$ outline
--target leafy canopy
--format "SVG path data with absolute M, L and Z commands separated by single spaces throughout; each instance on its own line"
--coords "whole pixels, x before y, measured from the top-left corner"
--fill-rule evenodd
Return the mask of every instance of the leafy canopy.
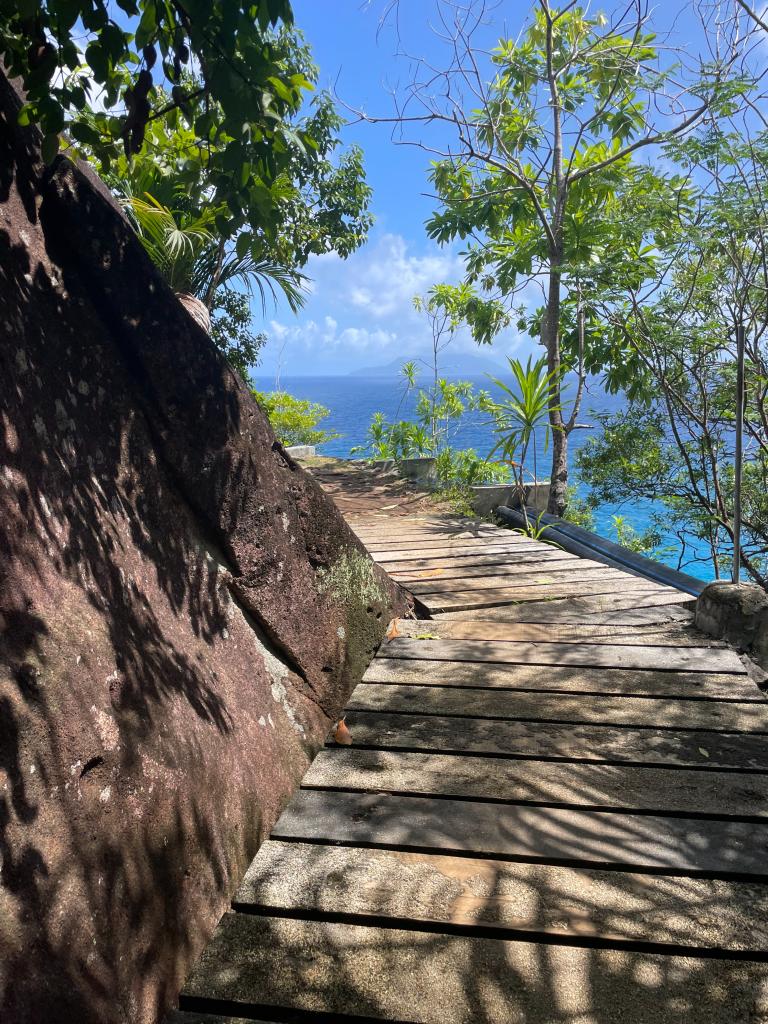
M 556 271 L 558 282 L 579 291 L 581 297 L 616 280 L 616 258 L 634 281 L 648 272 L 653 260 L 655 232 L 664 232 L 663 216 L 625 218 L 618 206 L 618 192 L 630 188 L 638 198 L 650 193 L 672 205 L 683 184 L 681 178 L 666 176 L 633 162 L 634 147 L 652 139 L 645 102 L 649 88 L 660 89 L 666 76 L 656 69 L 651 82 L 646 68 L 658 64 L 653 34 L 639 29 L 630 36 L 607 28 L 603 14 L 590 15 L 580 6 L 548 12 L 539 6 L 526 33 L 518 40 L 501 40 L 493 53 L 494 74 L 486 88 L 483 105 L 466 116 L 464 159 L 444 159 L 433 164 L 431 177 L 442 206 L 428 220 L 428 234 L 441 243 L 467 238 L 466 282 L 480 289 L 466 306 L 466 317 L 478 342 L 489 342 L 509 321 L 504 301 L 532 277 Z M 520 326 L 535 334 L 541 333 L 543 309 L 521 315 Z M 602 357 L 617 355 L 604 346 Z
M 300 445 L 319 445 L 341 437 L 339 433 L 333 430 L 320 428 L 319 424 L 330 415 L 330 411 L 321 404 L 298 398 L 284 391 L 262 392 L 252 390 L 253 395 L 265 411 L 277 438 L 283 446 Z
M 200 184 L 199 166 L 204 168 L 204 193 L 216 211 L 216 231 L 247 248 L 253 242 L 244 226 L 276 240 L 279 225 L 293 224 L 293 249 L 309 254 L 338 227 L 338 208 L 302 213 L 302 192 L 327 171 L 322 165 L 339 122 L 331 104 L 320 103 L 313 118 L 298 120 L 299 110 L 317 75 L 308 51 L 291 27 L 293 19 L 290 0 L 185 0 L 168 4 L 150 0 L 71 0 L 22 0 L 0 12 L 0 52 L 10 75 L 21 76 L 28 100 L 21 113 L 21 123 L 37 123 L 44 133 L 43 156 L 51 160 L 59 148 L 61 132 L 89 149 L 105 172 L 121 156 L 127 161 L 164 132 L 178 133 L 173 160 L 177 180 L 194 191 Z M 343 165 L 333 189 L 359 189 L 358 160 L 354 157 Z M 321 223 L 308 224 L 314 212 Z M 92 117 L 81 116 L 90 107 Z

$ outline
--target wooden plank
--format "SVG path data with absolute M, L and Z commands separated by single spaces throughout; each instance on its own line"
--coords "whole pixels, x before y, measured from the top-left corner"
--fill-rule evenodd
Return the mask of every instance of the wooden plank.
M 450 542 L 457 539 L 469 539 L 506 538 L 510 537 L 528 539 L 519 534 L 496 527 L 475 528 L 469 527 L 442 527 L 430 529 L 406 528 L 401 529 L 354 531 L 360 540 L 367 545 L 379 543 L 385 544 L 402 541 L 415 542 L 436 540 L 446 542 Z
M 397 580 L 414 594 L 431 596 L 444 594 L 515 588 L 527 589 L 536 586 L 561 586 L 609 582 L 614 586 L 624 587 L 627 582 L 646 589 L 647 583 L 641 578 L 612 568 L 587 566 L 570 568 L 551 573 L 542 567 L 524 572 L 496 572 L 473 577 L 463 575 L 447 579 L 430 574 L 413 578 L 407 581 Z
M 451 548 L 464 545 L 476 546 L 505 544 L 523 548 L 531 543 L 537 543 L 528 538 L 513 534 L 508 531 L 499 530 L 492 533 L 452 532 L 436 532 L 420 535 L 409 533 L 380 536 L 371 535 L 358 537 L 370 551 L 386 551 L 392 548 L 421 548 L 426 551 L 432 548 Z
M 642 644 L 652 646 L 719 648 L 727 646 L 723 641 L 716 640 L 694 629 L 677 623 L 645 625 L 640 624 L 625 626 L 617 625 L 559 624 L 555 633 L 550 624 L 517 622 L 502 623 L 477 619 L 425 620 L 399 619 L 397 628 L 402 636 L 424 636 L 437 639 L 548 642 L 556 639 L 558 643 L 580 643 L 595 641 L 602 645 Z M 386 645 L 382 650 L 386 654 Z
M 451 754 L 374 750 L 335 747 L 322 750 L 303 779 L 303 786 L 409 793 L 516 802 L 526 802 L 636 810 L 653 810 L 661 814 L 681 812 L 730 816 L 756 816 L 768 818 L 768 775 L 712 771 L 704 772 L 681 768 L 671 770 L 644 766 L 589 764 L 495 758 L 479 761 L 476 757 Z
M 382 918 L 486 926 L 560 937 L 593 936 L 617 942 L 646 942 L 734 950 L 762 950 L 768 947 L 768 886 L 720 879 L 678 878 L 592 869 L 389 850 L 318 846 L 309 853 L 302 844 L 267 841 L 252 864 L 234 898 L 235 907 L 334 913 L 341 907 L 349 914 Z
M 519 606 L 508 604 L 499 607 L 489 606 L 477 610 L 477 617 L 485 620 L 541 622 L 574 622 L 617 621 L 618 612 L 637 613 L 647 609 L 654 621 L 667 621 L 665 617 L 680 615 L 690 619 L 689 610 L 695 606 L 695 599 L 673 591 L 668 594 L 658 594 L 600 595 L 577 598 L 570 598 Z M 466 612 L 459 609 L 433 613 L 442 619 L 466 618 Z M 628 615 L 618 622 L 631 621 L 632 616 Z
M 470 541 L 438 546 L 424 546 L 420 545 L 393 547 L 385 549 L 377 548 L 368 548 L 369 553 L 377 562 L 386 563 L 397 561 L 411 561 L 424 559 L 428 552 L 429 558 L 449 558 L 454 555 L 458 556 L 494 554 L 503 554 L 513 560 L 516 552 L 528 554 L 539 549 L 511 541 L 502 540 L 493 542 Z M 541 545 L 542 550 L 547 546 Z
M 473 853 L 532 861 L 657 870 L 746 875 L 768 879 L 768 823 L 754 823 L 523 805 L 503 805 L 427 797 L 303 790 L 296 795 L 275 826 L 271 838 L 396 846 L 401 848 Z
M 685 730 L 546 723 L 501 722 L 480 719 L 390 714 L 357 711 L 347 717 L 354 745 L 382 749 L 401 749 L 447 753 L 496 755 L 599 762 L 768 771 L 768 743 L 760 736 Z
M 602 645 L 598 642 L 561 644 L 556 642 L 529 643 L 524 641 L 422 640 L 407 637 L 398 637 L 386 643 L 384 654 L 388 658 L 483 662 L 586 666 L 709 672 L 725 672 L 746 676 L 747 670 L 735 652 L 728 648 L 710 648 L 682 647 L 674 649 L 653 647 L 644 645 Z
M 544 574 L 548 576 L 560 574 L 566 572 L 592 570 L 616 573 L 617 569 L 610 569 L 601 563 L 573 557 L 569 560 L 556 559 L 544 562 L 538 560 L 531 562 L 523 562 L 516 560 L 512 563 L 506 561 L 487 565 L 456 566 L 452 564 L 443 567 L 424 569 L 390 571 L 390 575 L 400 582 L 417 581 L 432 578 L 440 580 L 484 578 L 493 576 Z
M 572 556 L 564 556 L 561 549 L 546 546 L 546 550 L 536 549 L 530 551 L 526 549 L 510 554 L 506 549 L 498 552 L 457 555 L 448 554 L 442 557 L 430 558 L 389 559 L 381 556 L 377 560 L 390 574 L 413 573 L 425 570 L 446 569 L 459 570 L 463 567 L 478 567 L 490 565 L 526 566 L 544 564 L 549 565 L 551 561 L 566 562 L 573 564 L 580 564 L 587 560 Z
M 454 715 L 512 720 L 550 721 L 697 729 L 768 734 L 768 702 L 692 701 L 643 697 L 632 698 L 603 696 L 597 700 L 594 696 L 533 693 L 493 689 L 469 689 L 433 686 L 361 683 L 354 691 L 347 705 L 349 710 L 380 711 L 397 713 Z
M 724 673 L 690 673 L 669 671 L 586 668 L 575 666 L 548 666 L 545 672 L 539 665 L 432 661 L 420 660 L 391 659 L 380 654 L 369 666 L 363 678 L 364 682 L 415 684 L 422 686 L 449 686 L 554 692 L 695 699 L 752 701 L 763 703 L 766 698 L 749 677 Z M 389 645 L 381 650 L 386 653 Z
M 230 912 L 223 917 L 213 939 L 185 984 L 182 1007 L 193 1008 L 195 998 L 223 1000 L 234 1006 L 281 1007 L 284 1020 L 290 1010 L 323 1013 L 326 1020 L 343 1020 L 348 1016 L 425 1024 L 466 1024 L 471 1021 L 516 1024 L 583 1024 L 630 1022 L 661 1024 L 727 1024 L 757 1020 L 768 1013 L 768 966 L 762 963 L 674 956 L 622 949 L 586 949 L 579 946 L 435 934 L 429 931 L 269 917 Z
M 469 592 L 447 595 L 420 595 L 419 600 L 434 616 L 452 611 L 459 612 L 514 603 L 550 601 L 558 599 L 577 599 L 583 596 L 603 597 L 608 599 L 604 607 L 614 607 L 623 603 L 616 600 L 616 587 L 606 583 L 568 586 L 551 586 L 545 591 L 541 588 L 511 588 L 486 592 Z M 627 584 L 621 587 L 625 608 L 643 606 L 643 602 L 656 604 L 668 602 L 688 605 L 692 603 L 690 597 L 682 592 L 668 591 L 649 583 L 646 587 Z
M 672 592 L 668 595 L 630 595 L 602 594 L 590 597 L 571 597 L 533 604 L 491 606 L 474 609 L 471 616 L 479 621 L 506 623 L 612 623 L 624 626 L 636 622 L 670 623 L 675 617 L 690 623 L 692 619 L 691 609 L 695 607 L 696 599 Z M 435 612 L 443 622 L 458 618 L 467 618 L 467 612 L 459 610 Z

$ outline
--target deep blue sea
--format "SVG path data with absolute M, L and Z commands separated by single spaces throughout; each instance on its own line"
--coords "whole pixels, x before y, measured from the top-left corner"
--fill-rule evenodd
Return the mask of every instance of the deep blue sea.
M 375 411 L 383 412 L 388 419 L 412 417 L 416 400 L 414 393 L 403 400 L 401 386 L 395 378 L 348 376 L 280 377 L 280 388 L 298 397 L 321 403 L 330 410 L 330 415 L 321 426 L 338 432 L 343 436 L 320 447 L 321 454 L 348 458 L 353 447 L 365 443 L 367 429 Z M 651 502 L 634 502 L 626 505 L 601 505 L 595 512 L 596 533 L 615 541 L 617 537 L 611 516 L 620 515 L 639 532 L 651 525 L 653 513 L 662 510 Z M 453 447 L 472 448 L 481 456 L 487 456 L 495 443 L 487 414 L 467 413 L 450 441 Z M 593 412 L 619 412 L 625 406 L 622 395 L 608 395 L 593 381 L 585 397 L 578 422 L 594 424 Z M 675 569 L 679 567 L 702 579 L 713 579 L 713 573 L 708 563 L 700 561 L 679 564 L 680 543 L 676 535 L 664 535 L 664 547 L 672 549 L 658 556 Z M 569 440 L 569 460 L 572 466 L 574 455 L 594 431 L 586 429 L 574 431 Z M 549 452 L 542 454 L 541 438 L 539 443 L 538 476 L 546 478 L 549 474 Z M 259 390 L 269 391 L 275 388 L 275 379 L 256 376 L 253 381 Z M 463 377 L 473 382 L 478 389 L 495 390 L 486 377 Z M 585 496 L 587 490 L 572 473 L 572 483 L 577 484 L 579 496 Z

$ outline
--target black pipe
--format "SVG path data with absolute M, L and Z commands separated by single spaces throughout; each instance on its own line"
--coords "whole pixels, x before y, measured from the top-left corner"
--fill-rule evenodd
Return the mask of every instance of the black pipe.
M 636 553 L 582 528 L 548 513 L 529 508 L 524 513 L 522 509 L 502 506 L 495 511 L 501 519 L 518 527 L 525 527 L 527 522 L 546 527 L 540 539 L 552 541 L 571 554 L 601 562 L 606 565 L 624 570 L 633 574 L 682 591 L 697 598 L 706 586 L 705 582 Z

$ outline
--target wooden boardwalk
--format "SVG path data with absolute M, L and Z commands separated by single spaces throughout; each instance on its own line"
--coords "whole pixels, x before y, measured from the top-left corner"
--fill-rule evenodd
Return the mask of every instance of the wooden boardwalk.
M 243 1021 L 377 1021 L 461 1024 L 667 1024 L 768 1022 L 768 707 L 734 651 L 694 632 L 687 595 L 495 527 L 450 518 L 360 515 L 350 521 L 376 559 L 415 596 L 428 620 L 399 622 L 399 635 L 384 643 L 347 705 L 352 746 L 326 746 L 257 857 L 184 991 L 177 1024 Z

